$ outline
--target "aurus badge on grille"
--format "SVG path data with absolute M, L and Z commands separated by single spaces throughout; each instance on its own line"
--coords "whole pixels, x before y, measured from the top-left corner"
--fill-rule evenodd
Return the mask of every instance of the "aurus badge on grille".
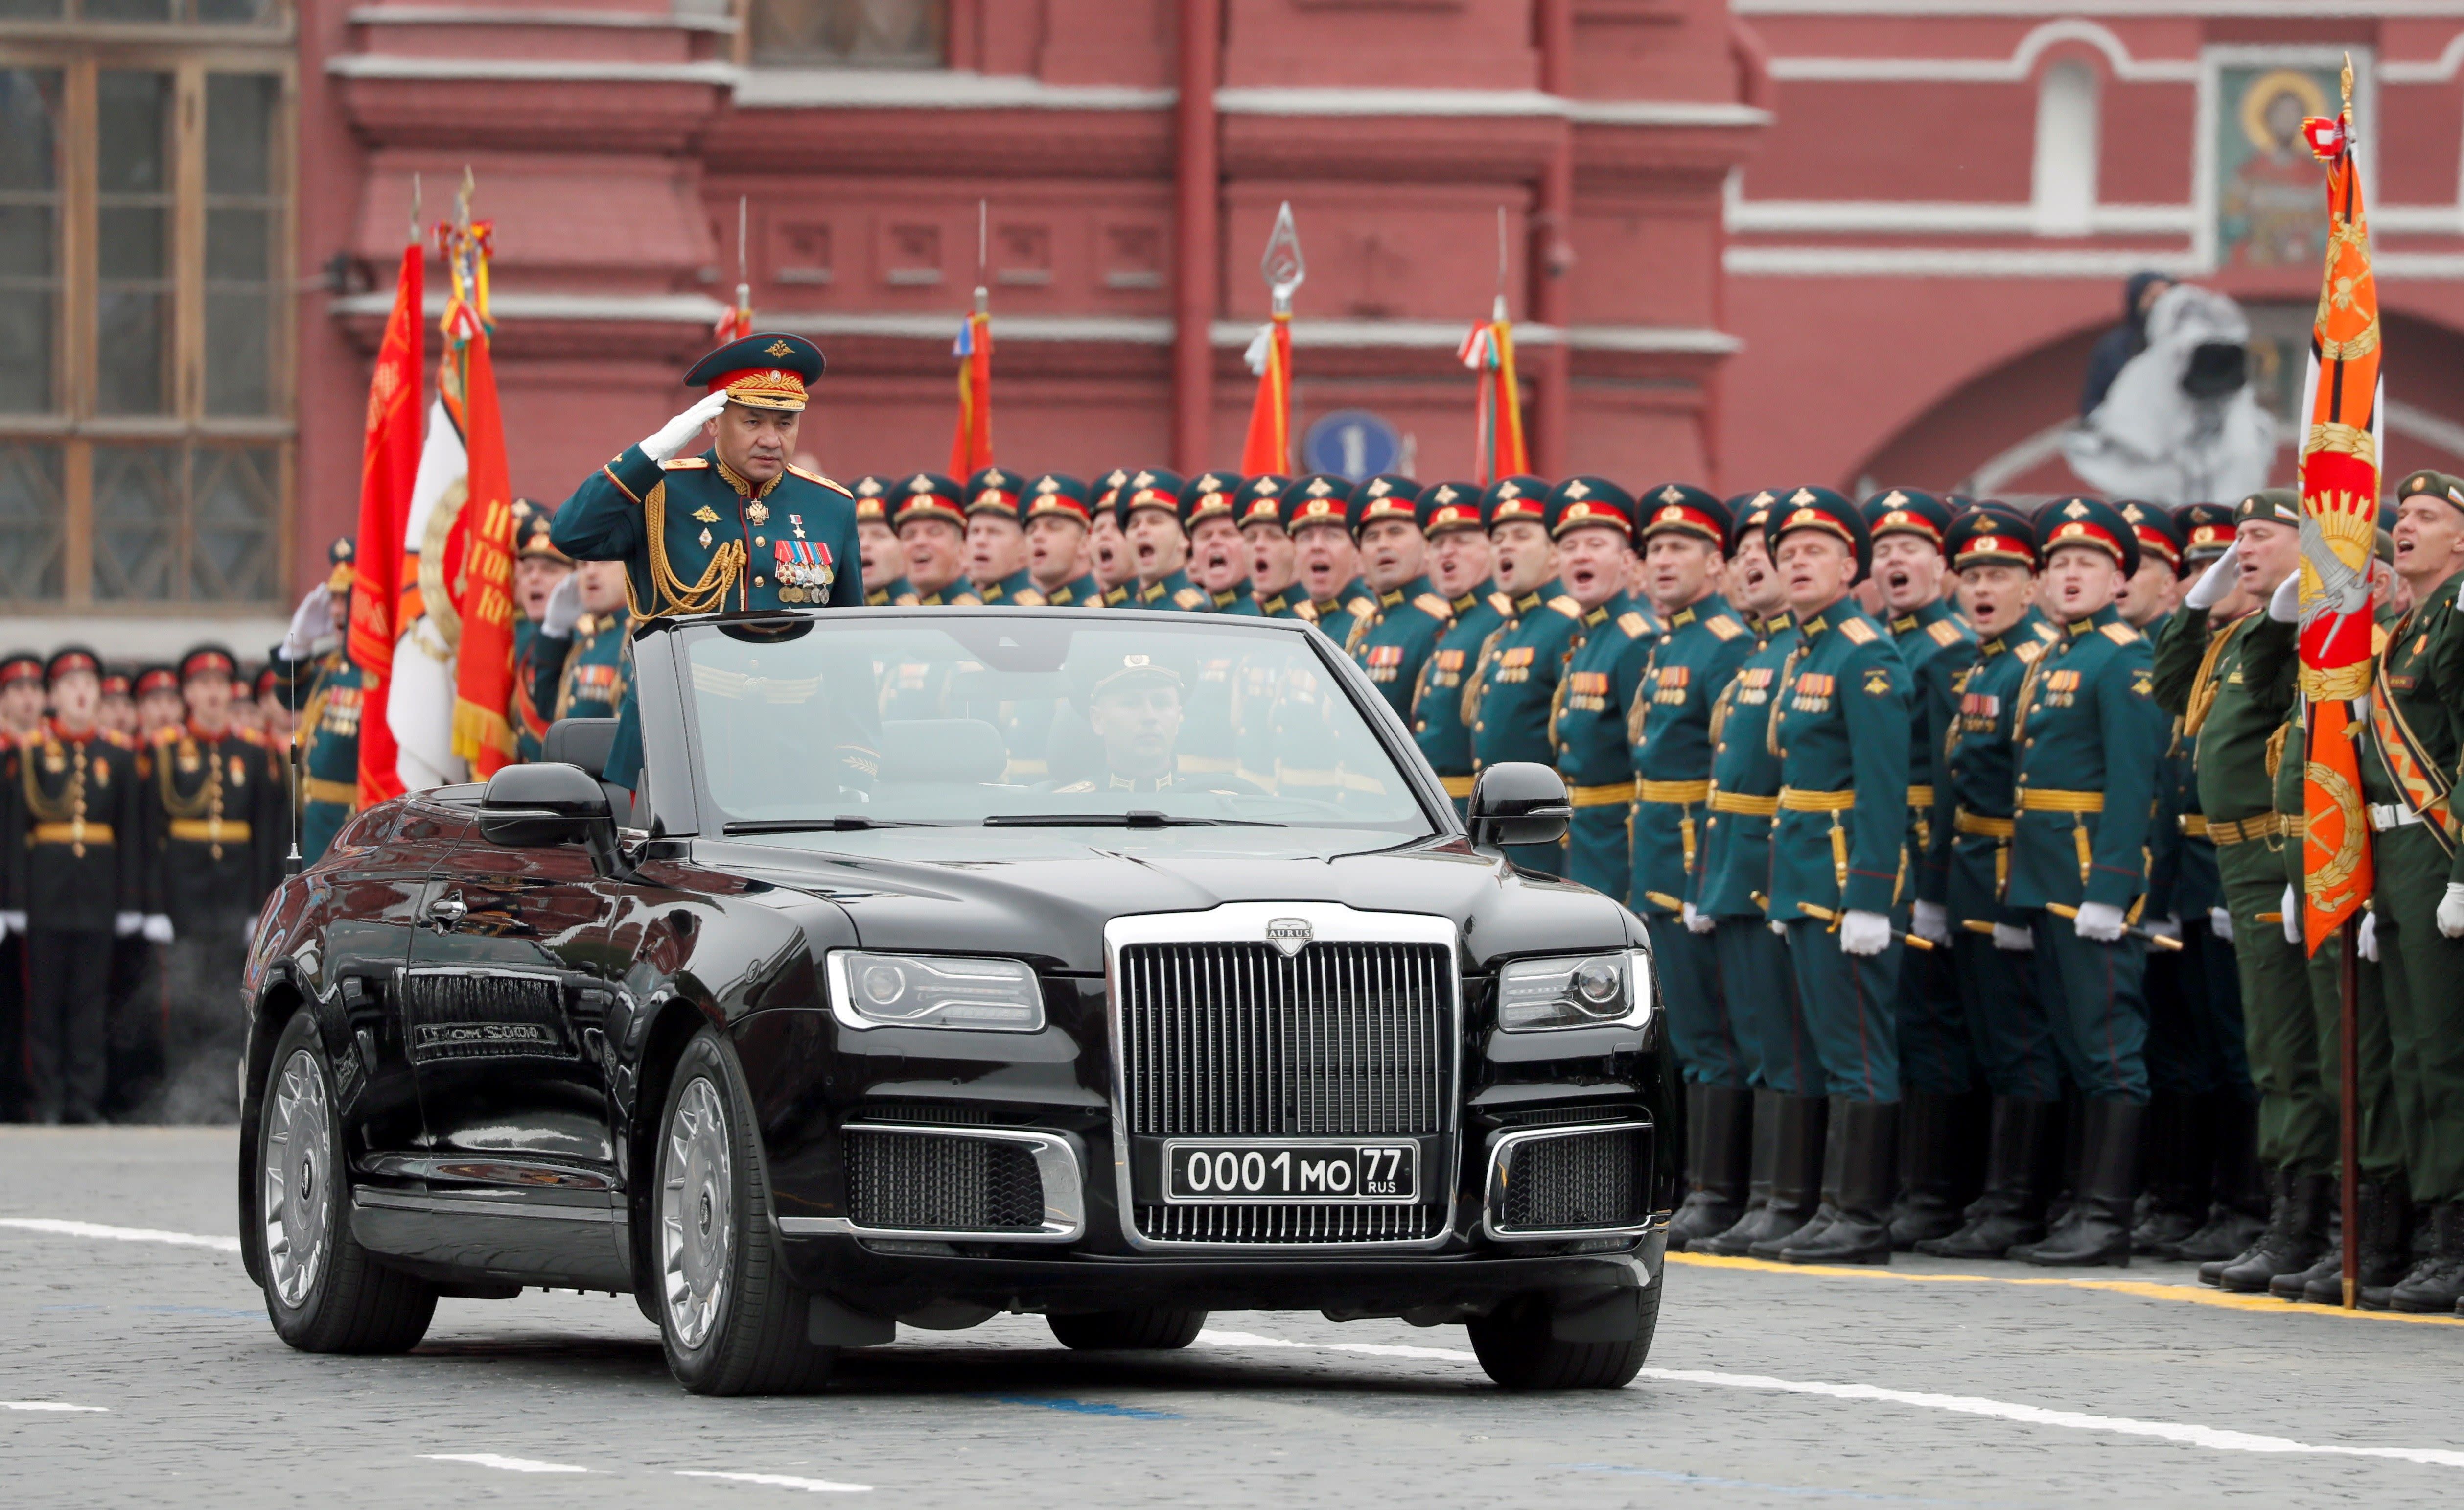
M 1267 941 L 1276 946 L 1284 957 L 1292 958 L 1314 939 L 1313 924 L 1303 919 L 1277 919 L 1266 922 L 1265 933 Z

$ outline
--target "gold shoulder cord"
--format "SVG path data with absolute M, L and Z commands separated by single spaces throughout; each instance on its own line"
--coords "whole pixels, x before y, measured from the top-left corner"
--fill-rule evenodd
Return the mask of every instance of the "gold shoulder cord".
M 45 798 L 36 770 L 38 763 L 33 755 L 43 746 L 31 744 L 20 745 L 23 788 L 29 816 L 36 823 L 55 823 L 82 818 L 84 811 L 84 761 L 82 755 L 77 760 L 56 801 Z
M 2221 678 L 2218 675 L 2218 664 L 2226 647 L 2249 622 L 2250 615 L 2245 615 L 2213 636 L 2194 675 L 2192 692 L 2182 722 L 2182 734 L 2195 740 L 2220 692 Z
M 156 771 L 160 793 L 167 817 L 174 819 L 195 819 L 211 815 L 220 816 L 221 780 L 219 763 L 209 756 L 204 763 L 206 777 L 193 798 L 183 799 L 178 795 L 173 768 L 177 762 L 167 758 L 157 761 Z
M 1788 690 L 1793 681 L 1794 668 L 1807 647 L 1801 640 L 1785 656 L 1771 693 L 1771 699 L 1765 725 L 1767 752 L 1775 759 L 1784 759 L 1785 752 L 1779 744 L 1779 729 Z
M 1471 676 L 1466 679 L 1459 706 L 1461 721 L 1467 728 L 1476 721 L 1479 705 L 1485 688 L 1486 678 L 1495 646 L 1509 625 L 1500 625 L 1485 636 L 1476 658 Z
M 645 498 L 643 503 L 653 590 L 664 602 L 659 606 L 646 607 L 636 600 L 629 572 L 626 580 L 628 610 L 638 618 L 711 612 L 723 608 L 723 599 L 744 566 L 747 554 L 741 540 L 722 543 L 698 580 L 688 586 L 677 577 L 670 564 L 665 543 L 665 479 L 660 480 Z

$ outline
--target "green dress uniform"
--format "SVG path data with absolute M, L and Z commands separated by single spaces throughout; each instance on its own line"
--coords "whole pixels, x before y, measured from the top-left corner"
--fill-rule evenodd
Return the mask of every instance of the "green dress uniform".
M 993 466 L 979 470 L 964 485 L 965 514 L 970 522 L 979 513 L 1007 519 L 1023 530 L 1026 520 L 1023 479 Z M 992 583 L 970 582 L 978 600 L 986 605 L 1043 607 L 1046 600 L 1035 583 L 1031 571 L 1023 567 Z
M 359 742 L 363 694 L 362 672 L 339 647 L 303 663 L 287 664 L 286 682 L 297 699 L 295 738 L 299 747 L 299 845 L 303 866 L 316 864 L 359 805 Z
M 1397 588 L 1375 593 L 1369 611 L 1356 616 L 1345 638 L 1346 651 L 1365 671 L 1391 706 L 1408 722 L 1420 670 L 1450 622 L 1453 605 L 1422 575 Z M 1355 542 L 1368 527 L 1382 521 L 1400 521 L 1419 530 L 1422 512 L 1418 485 L 1407 478 L 1384 474 L 1365 479 L 1352 491 L 1347 507 L 1347 525 Z
M 583 613 L 573 625 L 571 633 L 561 639 L 541 634 L 543 650 L 535 667 L 534 699 L 549 712 L 549 719 L 617 717 L 629 693 L 631 680 L 629 615 L 621 609 L 605 613 Z
M 1099 606 L 1104 595 L 1100 581 L 1089 573 L 1050 591 L 1045 598 L 1046 607 L 1089 607 Z
M 620 560 L 627 565 L 629 611 L 639 622 L 677 615 L 855 606 L 865 601 L 855 507 L 850 492 L 828 478 L 792 467 L 759 484 L 737 475 L 713 451 L 659 462 L 635 444 L 588 477 L 559 510 L 550 535 L 557 548 L 576 559 Z M 801 337 L 758 333 L 712 352 L 687 373 L 687 384 L 727 393 L 732 403 L 781 410 L 803 409 L 806 386 L 823 370 L 820 352 Z M 642 754 L 638 700 L 628 694 L 603 778 L 622 788 L 636 785 Z M 828 768 L 844 784 L 869 786 L 879 761 L 865 731 L 853 728 L 827 756 Z
M 1463 693 L 1462 707 L 1471 725 L 1473 776 L 1484 766 L 1504 762 L 1555 763 L 1550 717 L 1563 672 L 1577 638 L 1584 611 L 1572 596 L 1532 591 L 1511 605 L 1511 617 L 1490 635 Z M 1564 844 L 1506 846 L 1506 853 L 1520 866 L 1555 875 L 1565 874 Z
M 1137 585 L 1128 595 L 1122 606 L 1135 609 L 1160 611 L 1203 612 L 1211 611 L 1209 595 L 1190 579 L 1184 570 L 1176 570 L 1154 583 Z
M 1413 696 L 1412 720 L 1416 741 L 1461 814 L 1466 809 L 1473 777 L 1471 730 L 1464 717 L 1463 687 L 1488 641 L 1506 624 L 1512 603 L 1504 593 L 1473 591 L 1452 601 L 1452 618 L 1424 663 Z
M 515 624 L 515 677 L 508 720 L 516 734 L 517 763 L 535 763 L 544 758 L 544 737 L 552 716 L 533 699 L 533 690 L 538 681 L 539 625 L 525 615 Z M 573 563 L 553 545 L 553 513 L 531 500 L 517 498 L 512 504 L 517 558 L 545 558 L 570 568 Z
M 1635 787 L 1627 732 L 1628 719 L 1657 628 L 1641 602 L 1621 591 L 1585 613 L 1551 711 L 1551 737 L 1574 810 L 1568 838 L 1567 877 L 1622 901 L 1630 886 L 1631 830 Z
M 1209 611 L 1235 616 L 1263 616 L 1251 584 L 1244 577 L 1231 588 L 1209 594 Z
M 1045 607 L 1048 605 L 1048 599 L 1035 584 L 1031 571 L 1022 568 L 1009 576 L 988 585 L 975 586 L 974 590 L 978 601 L 988 606 Z

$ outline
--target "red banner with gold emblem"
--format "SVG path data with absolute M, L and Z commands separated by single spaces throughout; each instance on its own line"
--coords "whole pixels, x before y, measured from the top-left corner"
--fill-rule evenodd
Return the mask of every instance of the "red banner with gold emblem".
M 404 249 L 394 303 L 373 370 L 366 411 L 362 493 L 354 560 L 355 581 L 349 611 L 346 654 L 363 675 L 359 744 L 359 804 L 363 807 L 402 794 L 395 741 L 386 715 L 397 627 L 394 616 L 401 587 L 405 528 L 421 450 L 420 406 L 424 267 L 422 247 L 415 240 Z

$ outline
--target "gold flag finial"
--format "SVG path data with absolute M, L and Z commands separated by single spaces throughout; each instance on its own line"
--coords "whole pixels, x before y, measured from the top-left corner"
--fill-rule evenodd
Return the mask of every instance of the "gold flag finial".
M 2353 97 L 2354 72 L 2349 51 L 2343 55 L 2343 60 L 2341 78 L 2343 108 L 2349 115 Z

